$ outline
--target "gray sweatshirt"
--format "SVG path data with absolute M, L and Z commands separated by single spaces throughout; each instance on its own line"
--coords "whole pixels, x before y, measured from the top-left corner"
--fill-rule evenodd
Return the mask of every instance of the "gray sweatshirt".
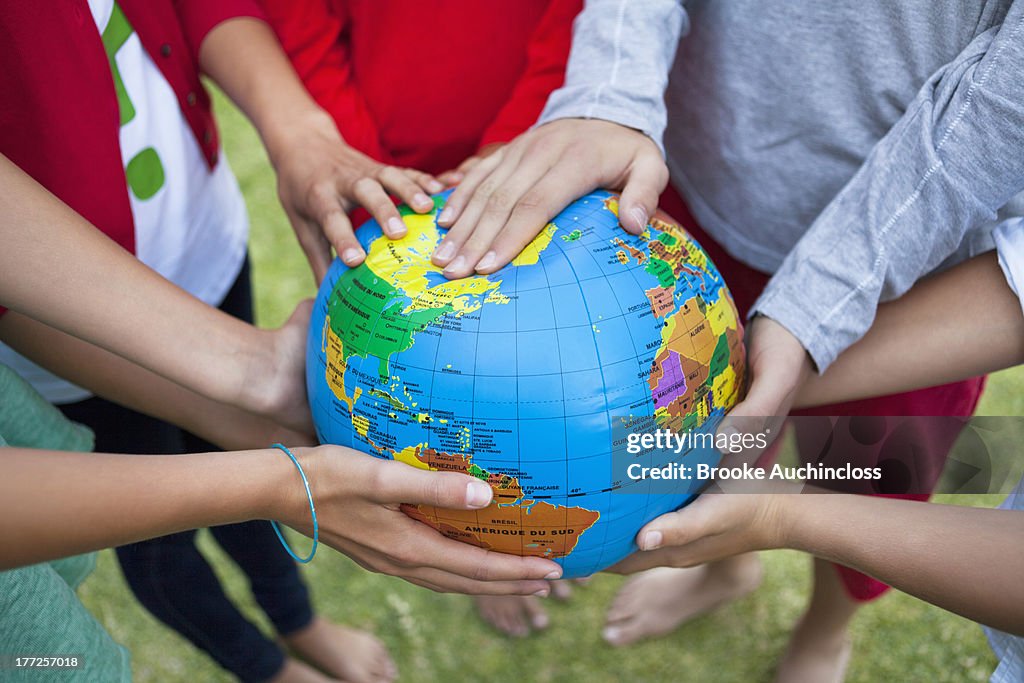
M 899 296 L 923 275 L 992 244 L 984 238 L 1000 217 L 1024 215 L 1024 115 L 1024 0 L 612 0 L 590 0 L 577 21 L 565 86 L 551 95 L 540 122 L 569 117 L 605 118 L 643 131 L 665 149 L 674 185 L 682 193 L 702 227 L 739 260 L 774 276 L 753 310 L 777 320 L 798 337 L 821 371 L 870 327 L 879 301 Z

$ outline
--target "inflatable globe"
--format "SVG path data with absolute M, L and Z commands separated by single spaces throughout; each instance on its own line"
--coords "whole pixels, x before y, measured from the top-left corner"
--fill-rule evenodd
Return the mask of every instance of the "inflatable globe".
M 709 430 L 736 401 L 743 382 L 744 354 L 741 325 L 727 285 L 702 248 L 679 226 L 660 212 L 640 236 L 631 236 L 617 225 L 618 196 L 601 190 L 578 199 L 554 219 L 511 264 L 490 275 L 448 281 L 429 258 L 445 232 L 435 222 L 446 195 L 436 196 L 434 212 L 420 215 L 401 207 L 408 234 L 400 240 L 389 240 L 373 220 L 356 232 L 368 255 L 363 265 L 351 269 L 336 259 L 321 286 L 314 309 L 308 343 L 307 388 L 319 439 L 424 469 L 467 473 L 489 483 L 495 492 L 492 504 L 483 510 L 457 511 L 404 505 L 406 513 L 454 539 L 496 551 L 550 558 L 561 564 L 567 577 L 590 575 L 634 552 L 636 531 L 653 518 L 688 503 L 699 491 L 701 482 L 632 480 L 622 466 L 624 437 L 631 424 L 672 425 L 676 429 Z M 677 458 L 717 463 L 718 451 L 682 452 Z

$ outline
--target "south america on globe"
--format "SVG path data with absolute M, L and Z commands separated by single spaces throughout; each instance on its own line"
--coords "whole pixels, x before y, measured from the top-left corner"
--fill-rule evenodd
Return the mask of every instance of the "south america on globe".
M 402 239 L 389 240 L 373 220 L 356 231 L 368 258 L 354 269 L 336 260 L 322 283 L 313 311 L 307 347 L 307 391 L 320 441 L 349 447 L 423 469 L 467 473 L 491 484 L 495 494 L 489 508 L 459 512 L 420 505 L 403 507 L 407 514 L 454 539 L 495 551 L 551 558 L 563 566 L 565 577 L 584 576 L 606 568 L 635 550 L 635 533 L 652 518 L 686 504 L 699 492 L 700 482 L 683 480 L 653 489 L 649 480 L 634 481 L 613 465 L 614 442 L 626 423 L 638 420 L 689 430 L 711 430 L 740 397 L 745 362 L 741 322 L 724 280 L 705 252 L 685 230 L 659 211 L 640 236 L 629 235 L 618 224 L 618 196 L 601 190 L 578 199 L 552 220 L 511 264 L 494 273 L 449 281 L 429 259 L 445 233 L 435 220 L 448 195 L 435 196 L 435 210 L 421 215 L 400 207 L 408 232 Z M 688 457 L 717 458 L 717 453 L 678 453 L 681 463 Z

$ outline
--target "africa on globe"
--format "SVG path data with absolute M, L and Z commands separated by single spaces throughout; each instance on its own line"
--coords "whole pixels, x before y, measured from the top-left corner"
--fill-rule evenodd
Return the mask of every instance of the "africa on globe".
M 452 511 L 421 505 L 404 507 L 406 513 L 454 539 L 496 551 L 549 558 L 561 563 L 566 577 L 589 575 L 619 561 L 635 549 L 634 535 L 648 520 L 686 504 L 698 493 L 699 483 L 681 480 L 652 492 L 649 482 L 631 481 L 612 461 L 623 426 L 642 423 L 688 430 L 710 430 L 738 400 L 745 364 L 741 323 L 726 284 L 704 251 L 685 230 L 659 211 L 639 237 L 618 227 L 618 196 L 601 190 L 578 199 L 552 220 L 511 264 L 490 275 L 448 281 L 429 258 L 445 233 L 435 222 L 447 195 L 437 195 L 433 212 L 420 215 L 401 207 L 408 234 L 391 241 L 372 220 L 356 232 L 368 255 L 363 265 L 350 269 L 337 259 L 322 283 L 313 312 L 308 342 L 307 389 L 319 439 L 425 469 L 467 473 L 488 482 L 494 490 L 494 502 L 482 510 Z M 715 464 L 716 451 L 675 455 Z

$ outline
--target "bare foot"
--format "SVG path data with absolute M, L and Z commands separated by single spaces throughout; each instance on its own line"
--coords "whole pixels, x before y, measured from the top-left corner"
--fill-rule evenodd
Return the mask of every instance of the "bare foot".
M 527 637 L 534 630 L 543 630 L 549 625 L 549 619 L 538 597 L 534 596 L 473 596 L 479 614 L 483 620 L 506 635 L 519 638 Z
M 285 663 L 280 672 L 270 679 L 269 683 L 330 683 L 337 680 L 326 675 L 304 663 L 290 657 L 285 659 Z
M 583 578 L 555 580 L 549 582 L 551 588 L 550 597 L 556 600 L 562 601 L 566 601 L 572 596 L 573 588 L 573 584 L 582 586 L 587 584 L 590 580 L 590 577 L 583 577 Z
M 798 624 L 794 631 L 786 651 L 781 660 L 775 677 L 776 683 L 841 683 L 844 679 L 852 651 L 852 645 L 844 630 L 837 634 L 813 626 L 805 617 Z
M 608 611 L 602 637 L 613 646 L 623 646 L 645 639 L 668 634 L 685 622 L 750 593 L 760 584 L 762 574 L 760 561 L 755 554 L 748 554 L 693 568 L 681 569 L 660 567 L 643 572 L 629 579 L 620 590 Z
M 777 683 L 837 683 L 843 681 L 853 648 L 848 635 L 848 625 L 860 605 L 848 596 L 835 568 L 823 560 L 814 558 L 814 584 L 808 608 L 796 626 L 777 670 L 776 679 Z
M 282 639 L 292 653 L 333 677 L 351 683 L 389 683 L 397 677 L 397 668 L 389 656 L 386 648 L 382 642 L 367 632 L 333 623 L 321 617 L 316 617 L 309 626 Z

